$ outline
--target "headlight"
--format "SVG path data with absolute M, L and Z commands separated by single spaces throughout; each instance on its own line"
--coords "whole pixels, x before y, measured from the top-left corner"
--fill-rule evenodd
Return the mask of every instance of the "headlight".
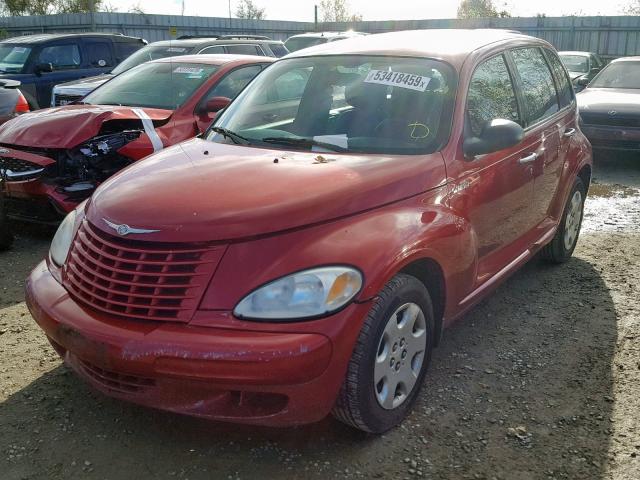
M 234 315 L 241 318 L 264 320 L 280 320 L 284 321 L 322 316 L 337 311 L 351 301 L 360 290 L 362 285 L 362 274 L 354 268 L 335 266 L 310 269 L 287 276 L 272 282 L 259 288 L 244 298 L 234 309 Z
M 67 215 L 58 228 L 50 246 L 50 259 L 60 268 L 65 262 L 75 234 L 80 222 L 84 216 L 84 210 L 86 203 L 86 199 L 74 210 Z

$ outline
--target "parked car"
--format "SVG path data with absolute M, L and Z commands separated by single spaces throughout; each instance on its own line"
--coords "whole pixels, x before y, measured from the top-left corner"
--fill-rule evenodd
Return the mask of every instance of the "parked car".
M 114 78 L 88 95 L 81 104 L 43 110 L 20 116 L 0 126 L 0 168 L 6 179 L 4 189 L 8 217 L 14 219 L 57 224 L 63 216 L 91 194 L 98 185 L 110 176 L 136 160 L 205 131 L 217 111 L 224 107 L 263 67 L 274 61 L 267 57 L 228 55 L 197 55 L 155 60 L 138 66 Z
M 20 82 L 15 80 L 5 79 L 0 79 L 0 124 L 20 114 L 25 113 L 30 111 L 28 103 L 26 99 L 18 87 L 20 86 Z
M 640 150 L 640 57 L 625 57 L 614 60 L 609 64 L 588 84 L 587 88 L 577 95 L 581 127 L 594 148 L 603 149 L 626 150 L 636 151 Z
M 574 88 L 577 92 L 581 91 L 595 76 L 605 65 L 604 61 L 596 54 L 592 52 L 572 51 L 560 51 L 558 55 L 569 72 Z
M 367 35 L 367 33 L 351 31 L 346 31 L 342 32 L 312 32 L 290 36 L 283 45 L 291 52 L 317 45 L 345 39 Z
M 155 42 L 140 50 L 120 64 L 109 73 L 93 77 L 60 84 L 54 87 L 51 106 L 62 106 L 78 101 L 100 85 L 116 75 L 147 61 L 166 57 L 196 54 L 238 54 L 255 55 L 271 57 L 281 57 L 289 53 L 281 41 L 271 40 L 263 36 L 241 36 L 227 35 L 225 36 L 202 37 L 184 36 L 175 40 Z
M 54 85 L 60 83 L 109 71 L 128 56 L 145 45 L 146 41 L 140 38 L 130 37 L 117 34 L 81 33 L 77 34 L 41 34 L 10 38 L 0 42 L 0 79 L 9 79 L 21 81 L 21 89 L 32 110 L 49 106 L 51 102 L 51 92 Z
M 203 135 L 157 153 L 105 181 L 88 201 L 68 215 L 53 238 L 49 259 L 35 268 L 27 282 L 26 296 L 30 311 L 55 348 L 79 375 L 105 394 L 157 408 L 216 419 L 266 425 L 287 425 L 318 421 L 331 411 L 341 421 L 368 432 L 382 432 L 400 423 L 416 399 L 440 333 L 538 252 L 554 263 L 570 259 L 578 237 L 592 163 L 589 143 L 578 128 L 575 100 L 568 75 L 552 46 L 541 39 L 506 32 L 471 30 L 423 30 L 382 34 L 309 48 L 280 59 L 256 77 Z

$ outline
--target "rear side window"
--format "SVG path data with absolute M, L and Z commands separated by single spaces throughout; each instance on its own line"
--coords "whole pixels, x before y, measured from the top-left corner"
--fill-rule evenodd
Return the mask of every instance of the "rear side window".
M 67 44 L 63 45 L 57 45 L 44 47 L 39 54 L 39 63 L 51 63 L 54 70 L 62 70 L 79 68 L 81 62 L 80 51 L 77 44 Z
M 223 46 L 210 46 L 201 50 L 199 53 L 204 54 L 225 54 L 225 50 Z
M 517 72 L 520 78 L 525 105 L 527 124 L 531 125 L 551 116 L 559 110 L 558 99 L 552 75 L 547 63 L 540 49 L 536 47 L 512 50 L 512 53 Z
M 545 52 L 550 64 L 556 78 L 559 90 L 558 91 L 558 96 L 560 103 L 560 108 L 563 108 L 570 104 L 573 100 L 573 89 L 565 69 L 563 65 L 556 54 L 550 50 L 546 49 Z
M 121 62 L 128 57 L 133 53 L 138 50 L 144 46 L 142 43 L 124 42 L 115 42 L 115 48 L 116 60 L 118 63 Z
M 87 62 L 94 67 L 109 67 L 114 65 L 114 63 L 111 52 L 110 44 L 106 42 L 85 42 L 85 52 L 87 56 Z
M 235 44 L 226 46 L 227 50 L 229 54 L 257 55 L 264 56 L 263 52 L 260 48 L 255 45 L 245 44 Z
M 279 58 L 284 56 L 288 54 L 289 52 L 286 47 L 282 44 L 279 44 L 275 43 L 273 44 L 269 44 L 269 46 L 274 55 Z
M 486 123 L 494 119 L 505 119 L 521 123 L 513 83 L 503 55 L 499 55 L 483 62 L 476 69 L 472 77 L 469 89 L 467 103 L 467 114 L 470 128 L 473 135 L 478 137 Z

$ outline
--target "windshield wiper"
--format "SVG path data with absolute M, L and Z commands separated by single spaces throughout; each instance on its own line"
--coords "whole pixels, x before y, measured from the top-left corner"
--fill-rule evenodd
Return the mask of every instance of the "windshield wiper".
M 226 128 L 213 126 L 211 130 L 231 140 L 236 144 L 243 144 L 247 145 L 251 143 L 250 139 L 243 136 Z
M 294 146 L 311 148 L 311 147 L 315 146 L 335 152 L 345 152 L 349 151 L 348 149 L 334 144 L 318 141 L 311 138 L 271 137 L 267 137 L 260 140 L 266 143 Z

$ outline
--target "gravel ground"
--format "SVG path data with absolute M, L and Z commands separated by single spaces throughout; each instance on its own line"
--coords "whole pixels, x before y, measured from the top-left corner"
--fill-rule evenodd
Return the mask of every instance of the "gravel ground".
M 584 231 L 572 261 L 560 267 L 532 261 L 449 331 L 437 351 L 413 415 L 400 427 L 378 438 L 356 432 L 331 419 L 310 426 L 286 429 L 268 429 L 215 423 L 146 409 L 105 398 L 89 389 L 63 366 L 30 317 L 23 301 L 23 279 L 47 250 L 51 232 L 29 229 L 21 232 L 13 250 L 0 257 L 0 479 L 116 479 L 145 478 L 218 479 L 277 478 L 590 479 L 638 480 L 640 475 L 640 162 L 637 157 L 597 159 L 596 181 L 587 204 Z

